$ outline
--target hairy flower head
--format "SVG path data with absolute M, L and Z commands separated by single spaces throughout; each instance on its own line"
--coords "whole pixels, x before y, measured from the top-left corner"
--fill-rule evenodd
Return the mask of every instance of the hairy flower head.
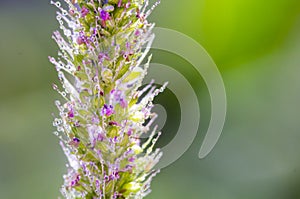
M 143 67 L 142 62 L 148 52 L 154 37 L 152 31 L 154 24 L 148 22 L 147 18 L 153 9 L 147 9 L 148 0 L 65 0 L 66 8 L 62 7 L 60 2 L 50 2 L 58 8 L 57 19 L 64 34 L 63 37 L 58 30 L 54 32 L 53 37 L 60 49 L 58 58 L 49 57 L 50 62 L 54 64 L 63 88 L 61 91 L 57 85 L 52 86 L 64 97 L 64 102 L 55 101 L 60 116 L 54 119 L 61 145 L 69 161 L 67 173 L 64 177 L 64 184 L 61 189 L 63 196 L 70 199 L 81 198 L 99 199 L 122 198 L 142 198 L 148 194 L 151 180 L 158 171 L 153 169 L 161 156 L 159 149 L 153 151 L 153 146 L 161 133 L 156 134 L 156 127 L 152 131 L 151 135 L 145 143 L 140 140 L 141 135 L 148 132 L 156 114 L 151 112 L 153 98 L 165 88 L 166 84 L 157 89 L 152 82 L 141 90 L 142 81 L 147 72 L 150 58 Z

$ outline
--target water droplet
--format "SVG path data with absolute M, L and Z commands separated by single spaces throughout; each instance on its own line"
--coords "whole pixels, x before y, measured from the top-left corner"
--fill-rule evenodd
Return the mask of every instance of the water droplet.
M 55 59 L 53 57 L 49 57 L 49 61 L 54 64 L 55 63 Z
M 66 114 L 62 111 L 64 110 L 63 107 L 60 107 L 60 111 L 61 111 L 59 115 L 62 117 L 66 116 Z
M 59 89 L 58 88 L 58 86 L 56 84 L 52 84 L 52 88 L 55 90 Z
M 59 7 L 61 6 L 61 3 L 57 1 L 55 4 L 58 8 Z
M 76 28 L 76 23 L 70 21 L 69 23 L 69 27 L 74 28 L 72 29 Z
M 67 37 L 71 36 L 71 31 L 66 29 L 65 31 L 64 29 L 64 33 Z
M 60 134 L 56 131 L 52 133 L 55 135 L 58 136 Z
M 88 68 L 86 68 L 86 72 L 89 76 L 91 74 L 91 70 Z
M 71 65 L 69 64 L 68 64 L 64 67 L 67 69 L 71 69 Z
M 56 106 L 60 106 L 61 104 L 59 100 L 56 100 L 55 103 Z
M 99 85 L 98 84 L 95 86 L 95 90 L 99 92 L 100 90 L 101 90 Z M 99 94 L 100 94 L 101 93 L 99 93 Z
M 98 76 L 94 76 L 93 81 L 95 82 L 99 82 Z M 97 84 L 97 86 L 98 86 L 98 85 Z
M 58 76 L 59 80 L 63 80 L 64 76 L 63 72 L 59 71 L 58 74 Z

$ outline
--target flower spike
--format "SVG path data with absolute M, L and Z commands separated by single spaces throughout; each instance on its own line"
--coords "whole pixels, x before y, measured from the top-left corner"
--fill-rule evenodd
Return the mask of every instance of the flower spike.
M 49 57 L 50 62 L 55 66 L 62 89 L 54 83 L 52 88 L 62 95 L 64 102 L 56 101 L 55 103 L 59 111 L 59 116 L 55 118 L 53 124 L 57 129 L 55 133 L 60 139 L 60 144 L 68 160 L 67 174 L 63 176 L 64 180 L 61 190 L 63 197 L 69 199 L 83 198 L 94 199 L 140 199 L 146 196 L 150 191 L 150 181 L 159 171 L 154 169 L 162 154 L 159 149 L 153 150 L 154 145 L 161 133 L 157 133 L 155 127 L 147 141 L 142 143 L 141 136 L 149 131 L 150 127 L 157 115 L 150 112 L 153 106 L 152 101 L 154 97 L 164 90 L 166 84 L 157 89 L 152 82 L 140 90 L 144 76 L 146 75 L 150 60 L 142 67 L 142 63 L 151 47 L 154 36 L 152 32 L 154 24 L 148 22 L 147 18 L 156 5 L 147 10 L 148 0 L 64 0 L 65 9 L 59 1 L 50 3 L 58 7 L 57 18 L 61 31 L 55 31 L 52 37 L 58 45 L 59 49 L 58 58 Z

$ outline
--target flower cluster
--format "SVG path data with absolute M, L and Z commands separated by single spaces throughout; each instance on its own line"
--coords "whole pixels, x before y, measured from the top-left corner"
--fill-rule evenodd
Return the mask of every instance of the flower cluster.
M 156 128 L 152 129 L 150 137 L 145 141 L 141 141 L 141 135 L 151 130 L 150 126 L 157 115 L 151 112 L 153 98 L 165 89 L 166 84 L 160 88 L 156 88 L 153 82 L 140 89 L 143 79 L 146 74 L 150 59 L 142 66 L 143 61 L 148 52 L 154 37 L 152 31 L 154 24 L 148 22 L 147 18 L 154 7 L 147 9 L 149 2 L 145 0 L 64 0 L 66 4 L 66 9 L 58 2 L 51 1 L 58 9 L 57 18 L 64 36 L 58 31 L 54 32 L 53 37 L 60 49 L 57 58 L 49 57 L 50 62 L 54 64 L 63 89 L 53 83 L 53 88 L 64 97 L 64 102 L 56 101 L 55 103 L 59 111 L 59 116 L 54 119 L 53 125 L 57 127 L 55 134 L 59 137 L 61 145 L 69 161 L 61 192 L 64 197 L 69 199 L 82 198 L 96 199 L 127 198 L 141 199 L 150 192 L 150 183 L 152 178 L 158 171 L 153 168 L 159 160 L 161 153 L 159 149 L 152 150 L 154 145 L 160 134 L 156 132 Z

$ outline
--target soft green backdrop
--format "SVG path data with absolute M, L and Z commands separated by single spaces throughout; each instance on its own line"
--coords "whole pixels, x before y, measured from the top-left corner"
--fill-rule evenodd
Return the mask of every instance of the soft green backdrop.
M 170 0 L 162 0 L 161 5 L 156 9 L 151 18 L 159 26 L 178 30 L 192 37 L 205 47 L 217 64 L 223 76 L 228 96 L 228 114 L 222 137 L 211 154 L 203 160 L 196 158 L 210 115 L 209 108 L 210 104 L 207 90 L 200 76 L 195 76 L 189 64 L 174 55 L 158 51 L 154 51 L 154 60 L 175 67 L 192 82 L 200 102 L 202 119 L 199 134 L 190 149 L 176 162 L 162 171 L 153 182 L 153 193 L 147 198 L 180 199 L 295 199 L 300 198 L 300 134 L 299 130 L 300 96 L 300 0 L 294 0 Z M 57 198 L 66 161 L 59 147 L 57 138 L 51 134 L 53 130 L 51 113 L 56 111 L 53 102 L 58 96 L 51 88 L 51 83 L 57 81 L 55 71 L 46 56 L 56 54 L 57 48 L 51 38 L 51 32 L 58 27 L 55 17 L 55 9 L 46 1 L 31 0 L 25 1 L 17 0 L 13 1 L 1 0 L 0 5 L 0 134 L 0 199 L 26 199 Z M 176 132 L 176 124 L 178 117 L 168 122 L 162 144 L 172 137 L 172 132 Z M 161 96 L 162 104 L 168 101 Z

